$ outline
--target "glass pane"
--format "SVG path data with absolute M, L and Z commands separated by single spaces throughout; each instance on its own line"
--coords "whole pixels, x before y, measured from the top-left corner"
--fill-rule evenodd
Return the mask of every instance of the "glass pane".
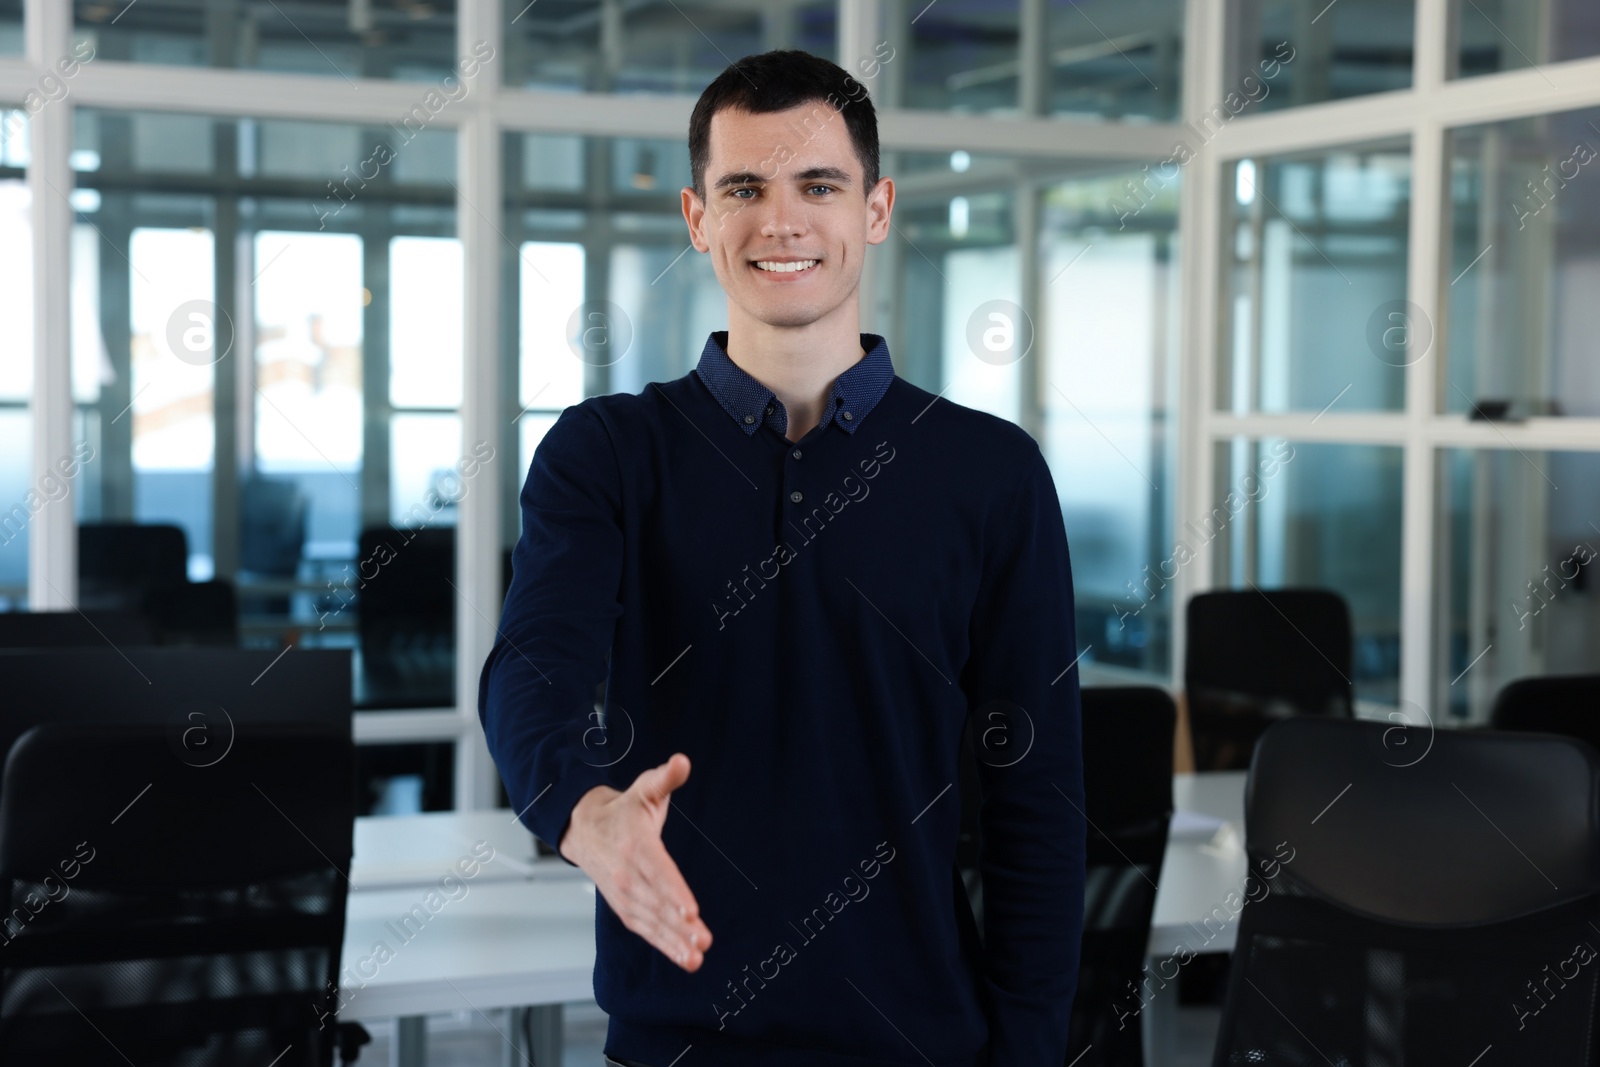
M 1171 594 L 1163 589 L 1141 594 L 1140 583 L 1172 555 L 1171 480 L 1175 462 L 1175 402 L 1178 307 L 1177 182 L 1135 217 L 1120 220 L 1116 197 L 1144 172 L 1131 169 L 1062 182 L 1045 189 L 1041 274 L 1045 288 L 1043 341 L 1048 377 L 1040 398 L 1044 413 L 1044 451 L 1055 473 L 1071 549 L 1078 634 L 1086 669 L 1098 662 L 1163 674 L 1170 672 Z
M 76 33 L 92 41 L 96 58 L 156 64 L 248 69 L 329 76 L 346 79 L 376 78 L 437 83 L 437 99 L 459 98 L 481 70 L 486 57 L 477 52 L 456 62 L 456 2 L 447 0 L 414 3 L 407 0 L 369 0 L 358 4 L 335 0 L 263 5 L 233 0 L 186 4 L 110 3 L 100 0 L 73 0 Z
M 1181 104 L 1183 3 L 1178 0 L 1080 0 L 1074 3 L 1047 6 L 1049 29 L 1046 61 L 1049 70 L 1050 112 L 1118 118 L 1129 115 L 1171 121 L 1179 116 Z
M 190 581 L 218 580 L 234 587 L 238 640 L 248 647 L 343 647 L 355 649 L 357 707 L 447 707 L 453 704 L 453 600 L 449 591 L 455 505 L 466 485 L 460 431 L 462 289 L 452 187 L 455 162 L 453 136 L 407 148 L 394 132 L 344 125 L 80 109 L 74 114 L 78 223 L 73 236 L 73 377 L 81 427 L 100 457 L 84 468 L 79 514 L 90 523 L 176 523 L 186 535 Z M 395 561 L 374 569 L 375 546 L 396 540 L 406 547 Z M 398 582 L 412 596 L 385 596 Z
M 454 744 L 450 742 L 424 742 L 420 743 L 360 745 L 356 750 L 357 812 L 359 816 L 415 814 L 428 811 L 448 811 L 454 808 Z
M 1457 719 L 1485 723 L 1497 691 L 1510 681 L 1528 676 L 1595 672 L 1600 658 L 1600 605 L 1595 594 L 1595 562 L 1600 556 L 1600 519 L 1592 505 L 1600 496 L 1600 453 L 1452 449 L 1441 452 L 1439 534 L 1435 548 L 1439 637 L 1434 672 L 1435 705 Z
M 214 329 L 206 314 L 215 292 L 213 236 L 211 230 L 138 228 L 133 229 L 129 241 L 132 402 L 125 419 L 131 421 L 132 515 L 138 523 L 174 523 L 185 529 L 189 553 L 188 567 L 190 580 L 205 581 L 215 576 L 212 546 L 212 476 L 215 434 L 214 374 Z M 92 244 L 97 237 L 92 226 L 77 226 L 82 242 Z M 110 368 L 97 331 L 94 361 Z M 76 390 L 81 401 L 93 402 L 95 395 Z
M 390 403 L 397 407 L 459 408 L 462 399 L 464 324 L 460 301 L 438 301 L 438 293 L 462 293 L 464 282 L 462 247 L 456 238 L 397 237 L 390 242 L 391 332 Z
M 1440 400 L 1444 412 L 1466 412 L 1477 406 L 1488 415 L 1600 415 L 1600 380 L 1593 348 L 1600 315 L 1594 296 L 1600 283 L 1600 235 L 1592 223 L 1600 214 L 1600 190 L 1592 179 L 1600 140 L 1600 107 L 1455 130 L 1450 139 L 1452 215 L 1449 230 L 1446 354 L 1447 373 Z
M 1458 48 L 1456 59 L 1459 76 L 1466 77 L 1597 55 L 1600 51 L 1600 8 L 1590 0 L 1457 0 L 1456 9 Z
M 888 77 L 881 98 L 873 85 L 877 105 L 953 111 L 1015 113 L 1019 112 L 1019 5 L 1015 0 L 987 3 L 974 0 L 944 0 L 927 4 L 914 2 L 900 9 L 914 12 L 908 32 L 902 32 L 903 47 L 882 50 L 882 71 Z
M 22 55 L 25 50 L 25 42 L 23 30 L 23 0 L 0 0 L 0 55 Z
M 506 21 L 504 41 L 507 85 L 595 92 L 637 92 L 696 95 L 738 58 L 773 49 L 796 48 L 835 60 L 837 33 L 836 5 L 830 0 L 782 4 L 738 5 L 666 0 L 646 0 L 610 8 L 585 0 L 502 0 Z
M 1214 495 L 1210 514 L 1186 521 L 1178 535 L 1182 558 L 1212 544 L 1217 587 L 1247 588 L 1322 587 L 1340 593 L 1349 604 L 1354 632 L 1352 680 L 1357 701 L 1398 706 L 1402 489 L 1402 450 L 1396 447 L 1237 439 L 1217 446 Z
M 1242 86 L 1245 75 L 1275 71 L 1268 91 L 1260 101 L 1261 108 L 1278 109 L 1411 87 L 1415 33 L 1415 0 L 1244 0 L 1236 0 L 1240 68 L 1229 84 Z
M 27 595 L 29 525 L 38 511 L 72 490 L 70 479 L 33 486 L 31 420 L 28 403 L 32 382 L 32 255 L 31 196 L 25 180 L 14 172 L 0 179 L 0 510 L 0 611 L 25 607 Z M 0 112 L 8 129 L 19 112 Z M 0 153 L 0 164 L 10 162 Z M 67 470 L 75 469 L 69 457 Z
M 1405 302 L 1411 156 L 1403 143 L 1335 149 L 1291 157 L 1238 161 L 1229 175 L 1223 233 L 1232 250 L 1223 306 L 1216 404 L 1225 411 L 1398 410 L 1404 408 L 1404 366 L 1427 353 L 1427 330 Z
M 505 438 L 495 444 L 520 464 L 500 472 L 504 504 L 503 547 L 508 555 L 521 532 L 518 496 L 536 445 L 564 408 L 594 394 L 642 392 L 650 382 L 675 380 L 693 369 L 711 331 L 727 329 L 726 300 L 707 256 L 693 251 L 682 215 L 679 190 L 688 183 L 687 146 L 682 140 L 508 134 L 504 151 L 507 197 L 503 233 L 519 254 L 506 258 L 519 299 L 506 318 Z

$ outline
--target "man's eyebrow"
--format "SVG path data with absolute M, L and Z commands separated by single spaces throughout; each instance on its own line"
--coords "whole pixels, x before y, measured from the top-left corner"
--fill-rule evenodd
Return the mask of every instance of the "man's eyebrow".
M 795 180 L 812 180 L 823 179 L 847 186 L 853 184 L 848 173 L 840 168 L 832 166 L 817 166 L 800 171 L 793 176 Z M 752 185 L 764 185 L 767 179 L 762 175 L 748 170 L 725 174 L 716 181 L 713 187 L 719 189 L 735 186 Z

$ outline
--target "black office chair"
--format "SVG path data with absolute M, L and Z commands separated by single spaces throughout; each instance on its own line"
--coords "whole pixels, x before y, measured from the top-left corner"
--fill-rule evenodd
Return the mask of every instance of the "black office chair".
M 160 644 L 233 646 L 238 644 L 237 610 L 233 585 L 224 578 L 192 583 L 188 578 L 188 552 L 185 532 L 174 524 L 85 523 L 78 527 L 78 606 L 87 610 L 108 610 L 141 614 L 151 621 Z
M 78 607 L 86 608 L 143 612 L 150 594 L 184 585 L 187 581 L 188 553 L 185 533 L 178 525 L 107 522 L 79 524 L 78 531 Z
M 1131 990 L 1141 990 L 1156 892 L 1160 879 L 1173 809 L 1173 738 L 1177 710 L 1166 691 L 1152 687 L 1086 687 L 1082 689 L 1082 731 L 1086 815 L 1089 822 L 1084 926 L 1077 994 L 1074 1002 L 1067 1060 L 1081 1067 L 1142 1067 L 1144 1060 L 1140 1026 L 1123 1015 L 1137 1015 L 1139 1000 Z
M 156 643 L 155 631 L 149 620 L 138 613 L 122 611 L 59 611 L 19 612 L 0 613 L 0 648 L 28 649 L 89 647 L 121 648 L 150 646 Z
M 240 483 L 239 567 L 241 578 L 260 578 L 278 581 L 293 581 L 298 575 L 306 544 L 310 507 L 309 498 L 298 482 L 288 478 L 270 477 L 256 473 Z M 281 593 L 241 595 L 241 608 L 249 614 L 288 617 L 292 598 Z
M 240 724 L 226 755 L 198 754 L 165 726 L 148 724 L 47 724 L 29 729 L 9 750 L 0 791 L 0 887 L 5 943 L 0 949 L 0 1064 L 133 1062 L 143 1067 L 218 1067 L 249 1063 L 330 1067 L 336 1045 L 352 1055 L 367 1036 L 357 1024 L 338 1024 L 335 1014 L 354 821 L 354 752 L 349 734 L 325 725 Z
M 1492 729 L 1552 733 L 1581 738 L 1600 750 L 1600 674 L 1524 678 L 1513 681 L 1499 691 L 1491 712 L 1490 723 Z
M 1246 796 L 1246 849 L 1250 866 L 1228 993 L 1213 1059 L 1215 1067 L 1244 1063 L 1416 1067 L 1475 1063 L 1593 1065 L 1600 1062 L 1600 1029 L 1593 1025 L 1600 979 L 1600 753 L 1576 738 L 1483 731 L 1438 731 L 1420 760 L 1398 746 L 1390 723 L 1299 718 L 1272 726 L 1254 752 Z
M 455 592 L 453 585 L 456 534 L 452 527 L 403 528 L 373 527 L 362 530 L 359 541 L 359 640 L 369 704 L 375 700 L 394 706 L 446 704 L 454 701 Z
M 1248 766 L 1253 744 L 1268 726 L 1293 714 L 1350 717 L 1353 713 L 1352 625 L 1348 605 L 1338 593 L 1321 589 L 1251 589 L 1208 592 L 1194 596 L 1188 604 L 1185 658 L 1185 690 L 1196 771 L 1241 770 Z

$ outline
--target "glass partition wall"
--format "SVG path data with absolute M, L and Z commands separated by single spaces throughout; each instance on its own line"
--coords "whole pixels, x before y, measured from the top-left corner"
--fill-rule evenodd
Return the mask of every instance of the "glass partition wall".
M 1584 4 L 1379 0 L 950 5 L 880 0 L 776 4 L 376 3 L 307 19 L 231 2 L 184 7 L 0 3 L 0 309 L 8 343 L 0 353 L 0 596 L 8 607 L 75 604 L 78 528 L 91 523 L 174 524 L 184 533 L 189 580 L 232 583 L 243 644 L 351 647 L 370 810 L 495 805 L 502 797 L 475 718 L 476 672 L 490 646 L 520 522 L 516 498 L 538 440 L 567 404 L 687 373 L 727 308 L 707 261 L 689 246 L 677 199 L 687 178 L 686 121 L 696 93 L 729 61 L 761 48 L 802 47 L 836 59 L 873 92 L 898 203 L 891 239 L 870 251 L 862 285 L 863 329 L 887 335 L 900 375 L 938 395 L 1016 421 L 1037 437 L 1053 470 L 1072 548 L 1084 679 L 1181 685 L 1185 602 L 1209 587 L 1326 585 L 1350 601 L 1357 635 L 1353 681 L 1363 713 L 1478 721 L 1506 679 L 1597 662 L 1586 545 L 1600 545 L 1589 475 L 1600 446 L 1590 330 L 1600 73 Z M 589 311 L 605 314 L 617 347 L 598 359 L 573 330 Z M 90 449 L 61 492 L 55 462 Z M 416 594 L 395 604 L 383 581 Z
M 1238 70 L 1282 33 L 1295 55 L 1283 61 L 1285 92 L 1216 132 L 1199 194 L 1184 209 L 1216 214 L 1215 245 L 1200 249 L 1185 287 L 1196 343 L 1185 365 L 1202 391 L 1187 440 L 1208 449 L 1209 463 L 1184 484 L 1222 497 L 1264 452 L 1283 450 L 1275 485 L 1237 509 L 1200 569 L 1201 585 L 1325 585 L 1346 596 L 1355 626 L 1354 686 L 1360 713 L 1442 725 L 1485 722 L 1499 688 L 1522 676 L 1596 671 L 1600 658 L 1590 567 L 1600 541 L 1600 498 L 1593 483 L 1600 446 L 1593 336 L 1597 200 L 1590 170 L 1600 150 L 1600 77 L 1592 6 L 1555 1 L 1266 4 L 1242 0 L 1212 26 L 1224 69 Z

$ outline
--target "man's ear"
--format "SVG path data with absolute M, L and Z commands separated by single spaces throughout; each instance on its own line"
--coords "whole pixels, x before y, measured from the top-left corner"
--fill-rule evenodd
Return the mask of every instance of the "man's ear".
M 894 180 L 882 176 L 868 197 L 867 210 L 867 244 L 879 244 L 886 240 L 890 232 L 892 211 L 895 195 Z
M 704 235 L 705 206 L 692 188 L 685 186 L 681 191 L 682 211 L 688 227 L 693 247 L 698 251 L 704 253 L 709 251 L 709 244 Z

